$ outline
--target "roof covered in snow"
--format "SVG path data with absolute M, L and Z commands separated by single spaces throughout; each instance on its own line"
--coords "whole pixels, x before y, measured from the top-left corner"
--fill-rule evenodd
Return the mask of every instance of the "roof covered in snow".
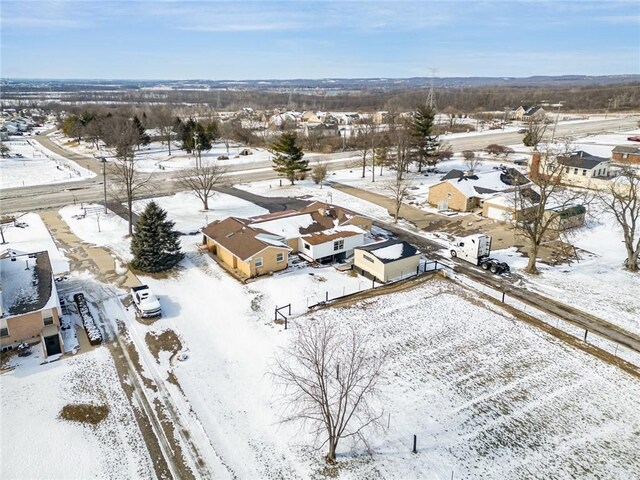
M 465 196 L 469 198 L 485 194 L 502 192 L 511 190 L 518 186 L 527 184 L 529 181 L 524 175 L 514 168 L 507 168 L 498 170 L 473 174 L 470 175 L 458 170 L 454 170 L 443 177 L 442 181 L 432 186 L 431 188 L 446 182 L 462 192 Z
M 47 308 L 51 308 L 57 304 L 57 293 L 54 285 L 51 265 L 47 251 L 20 255 L 11 255 L 0 259 L 0 275 L 2 312 L 3 316 L 12 316 L 25 314 Z
M 356 249 L 366 251 L 376 257 L 383 263 L 390 263 L 402 259 L 412 257 L 420 254 L 416 248 L 405 241 L 399 240 L 388 240 L 386 241 L 356 247 Z
M 572 154 L 568 157 L 558 157 L 558 162 L 561 164 L 566 166 L 590 170 L 604 162 L 609 162 L 610 159 L 589 154 L 589 153 L 581 150 Z

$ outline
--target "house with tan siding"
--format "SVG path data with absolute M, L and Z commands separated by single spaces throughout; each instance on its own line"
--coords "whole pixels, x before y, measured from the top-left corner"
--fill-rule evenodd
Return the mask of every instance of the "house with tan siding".
M 415 275 L 418 271 L 421 255 L 416 248 L 404 241 L 398 240 L 388 240 L 357 247 L 354 249 L 354 270 L 359 273 L 369 278 L 374 278 L 380 282 L 384 283 L 409 277 Z
M 3 351 L 14 349 L 22 343 L 33 344 L 40 343 L 45 357 L 64 353 L 64 345 L 60 330 L 60 318 L 61 314 L 57 291 L 48 252 L 22 253 L 6 251 L 0 259 L 0 346 Z
M 212 222 L 203 229 L 203 243 L 208 251 L 234 274 L 241 279 L 246 279 L 286 269 L 288 264 L 288 257 L 290 249 L 283 238 L 250 226 L 247 220 L 233 217 L 229 217 L 223 220 Z
M 531 182 L 524 175 L 514 168 L 506 168 L 494 171 L 478 173 L 465 172 L 460 170 L 452 170 L 437 183 L 429 187 L 428 203 L 436 207 L 441 211 L 448 210 L 467 212 L 481 207 L 484 200 L 498 193 L 513 191 L 517 188 Z

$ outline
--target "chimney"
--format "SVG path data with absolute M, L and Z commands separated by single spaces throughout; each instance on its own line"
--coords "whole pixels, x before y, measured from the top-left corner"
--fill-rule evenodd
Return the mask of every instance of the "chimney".
M 532 155 L 531 161 L 530 164 L 529 175 L 531 179 L 536 179 L 539 174 L 540 170 L 541 156 L 540 152 L 536 151 L 534 151 Z

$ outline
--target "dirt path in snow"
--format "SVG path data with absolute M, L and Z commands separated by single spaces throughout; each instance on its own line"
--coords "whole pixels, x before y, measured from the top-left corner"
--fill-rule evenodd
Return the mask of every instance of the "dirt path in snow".
M 113 358 L 122 387 L 134 408 L 139 428 L 144 438 L 158 478 L 165 479 L 211 478 L 211 473 L 193 441 L 188 427 L 180 415 L 178 408 L 173 402 L 161 378 L 155 376 L 148 378 L 150 368 L 143 369 L 138 351 L 142 346 L 136 346 L 123 323 L 116 326 L 103 307 L 102 301 L 117 294 L 107 287 L 87 287 L 92 300 L 103 318 L 101 324 L 105 329 L 110 342 L 107 346 Z M 55 209 L 41 212 L 41 217 L 57 243 L 63 249 L 70 260 L 72 270 L 88 270 L 104 283 L 117 285 L 122 288 L 140 285 L 138 278 L 127 269 L 124 273 L 118 273 L 114 257 L 106 248 L 92 246 L 82 242 L 70 229 Z

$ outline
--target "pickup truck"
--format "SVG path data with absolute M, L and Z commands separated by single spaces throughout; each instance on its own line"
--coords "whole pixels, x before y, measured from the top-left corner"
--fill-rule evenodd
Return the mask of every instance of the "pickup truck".
M 132 288 L 132 292 L 133 302 L 137 311 L 142 318 L 157 317 L 161 316 L 162 313 L 160 304 L 158 300 L 147 285 L 141 285 Z

